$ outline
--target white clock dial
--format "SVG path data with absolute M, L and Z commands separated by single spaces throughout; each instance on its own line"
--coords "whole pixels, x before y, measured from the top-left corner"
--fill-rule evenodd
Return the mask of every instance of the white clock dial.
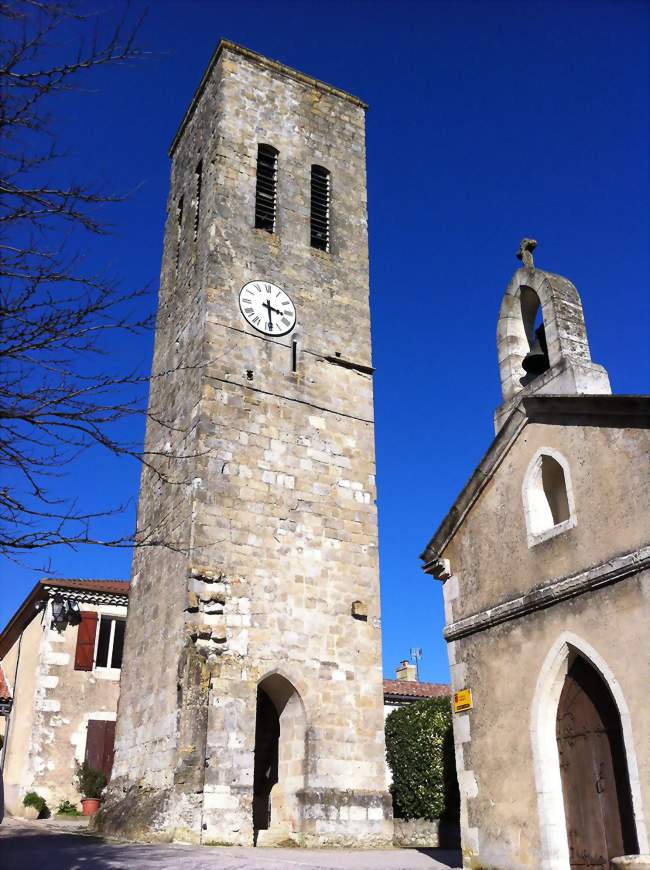
M 261 280 L 246 283 L 239 293 L 239 303 L 242 314 L 248 323 L 257 330 L 267 335 L 281 336 L 289 332 L 294 328 L 296 321 L 296 312 L 293 302 L 283 289 L 269 282 Z

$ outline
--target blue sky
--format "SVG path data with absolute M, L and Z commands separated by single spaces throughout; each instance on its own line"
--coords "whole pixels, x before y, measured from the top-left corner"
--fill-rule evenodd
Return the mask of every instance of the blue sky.
M 153 301 L 158 276 L 169 168 L 166 149 L 220 36 L 226 37 L 356 94 L 369 103 L 367 130 L 371 274 L 384 653 L 386 676 L 413 645 L 422 647 L 421 677 L 438 681 L 448 680 L 440 587 L 421 573 L 418 555 L 493 438 L 492 413 L 500 398 L 495 345 L 496 320 L 502 293 L 517 262 L 513 256 L 523 235 L 538 239 L 536 265 L 571 278 L 582 295 L 593 360 L 608 368 L 615 393 L 648 392 L 650 315 L 648 276 L 648 7 L 646 2 L 464 2 L 233 2 L 156 0 L 145 23 L 140 43 L 153 53 L 147 61 L 96 73 L 83 92 L 66 95 L 52 108 L 71 154 L 66 169 L 79 178 L 98 179 L 111 189 L 134 191 L 128 203 L 110 211 L 114 236 L 87 244 L 86 258 L 111 270 L 128 287 L 150 283 Z M 79 462 L 57 485 L 92 509 L 131 499 L 131 508 L 109 524 L 115 530 L 131 523 L 139 473 L 137 466 L 96 453 Z M 128 577 L 129 552 L 84 548 L 50 552 L 51 567 L 61 576 Z M 5 562 L 0 603 L 0 623 L 4 624 L 39 575 Z M 114 364 L 149 368 L 151 340 L 115 345 Z M 397 326 L 390 301 L 398 293 L 407 316 Z

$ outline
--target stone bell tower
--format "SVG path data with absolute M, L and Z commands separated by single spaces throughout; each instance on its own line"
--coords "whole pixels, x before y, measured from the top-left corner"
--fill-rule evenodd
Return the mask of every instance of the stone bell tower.
M 136 549 L 124 656 L 113 781 L 97 827 L 129 836 L 244 845 L 292 840 L 310 845 L 385 845 L 392 837 L 390 798 L 385 789 L 367 235 L 364 126 L 365 106 L 357 98 L 228 42 L 221 41 L 170 148 L 172 166 L 146 443 L 151 460 L 142 477 L 137 527 L 147 546 Z
M 592 362 L 580 298 L 576 287 L 565 278 L 535 268 L 533 258 L 537 242 L 531 239 L 523 239 L 517 254 L 523 265 L 514 274 L 505 292 L 500 311 L 497 329 L 497 346 L 503 401 L 495 413 L 495 431 L 499 431 L 520 396 L 533 393 L 566 395 L 611 393 L 608 375 L 603 367 Z

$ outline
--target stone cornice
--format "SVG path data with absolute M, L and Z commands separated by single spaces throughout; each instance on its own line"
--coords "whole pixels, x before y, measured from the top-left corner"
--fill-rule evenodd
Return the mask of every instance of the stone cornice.
M 628 554 L 615 557 L 590 569 L 560 578 L 520 596 L 452 623 L 445 628 L 443 634 L 448 642 L 479 633 L 504 622 L 522 617 L 607 585 L 613 584 L 650 567 L 650 544 Z
M 172 157 L 182 135 L 194 112 L 211 74 L 224 50 L 232 52 L 284 76 L 288 77 L 324 92 L 348 101 L 364 110 L 368 108 L 367 104 L 355 96 L 347 92 L 319 80 L 237 44 L 225 39 L 221 39 L 196 90 L 191 102 L 185 114 L 169 147 L 168 154 Z

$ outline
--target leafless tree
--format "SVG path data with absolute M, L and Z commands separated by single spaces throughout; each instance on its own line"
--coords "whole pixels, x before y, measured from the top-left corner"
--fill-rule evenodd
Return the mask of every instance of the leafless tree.
M 111 31 L 103 32 L 98 19 L 71 0 L 60 2 L 17 0 L 0 4 L 0 162 L 0 531 L 0 554 L 13 559 L 59 544 L 103 543 L 130 546 L 131 538 L 97 542 L 94 523 L 107 513 L 86 513 L 72 499 L 60 499 L 60 480 L 80 453 L 98 445 L 118 456 L 127 454 L 143 459 L 136 445 L 123 441 L 116 433 L 120 422 L 143 412 L 148 379 L 137 372 L 105 373 L 94 361 L 107 348 L 106 336 L 121 333 L 138 334 L 150 326 L 148 319 L 137 315 L 144 290 L 122 290 L 117 283 L 91 270 L 80 255 L 84 234 L 101 235 L 109 230 L 101 218 L 101 208 L 120 201 L 121 195 L 67 181 L 64 156 L 58 150 L 51 101 L 77 86 L 92 69 L 137 60 L 143 54 L 136 44 L 141 21 L 132 21 L 128 6 Z M 79 31 L 86 34 L 70 57 L 70 34 Z M 156 541 L 152 532 L 141 539 Z

